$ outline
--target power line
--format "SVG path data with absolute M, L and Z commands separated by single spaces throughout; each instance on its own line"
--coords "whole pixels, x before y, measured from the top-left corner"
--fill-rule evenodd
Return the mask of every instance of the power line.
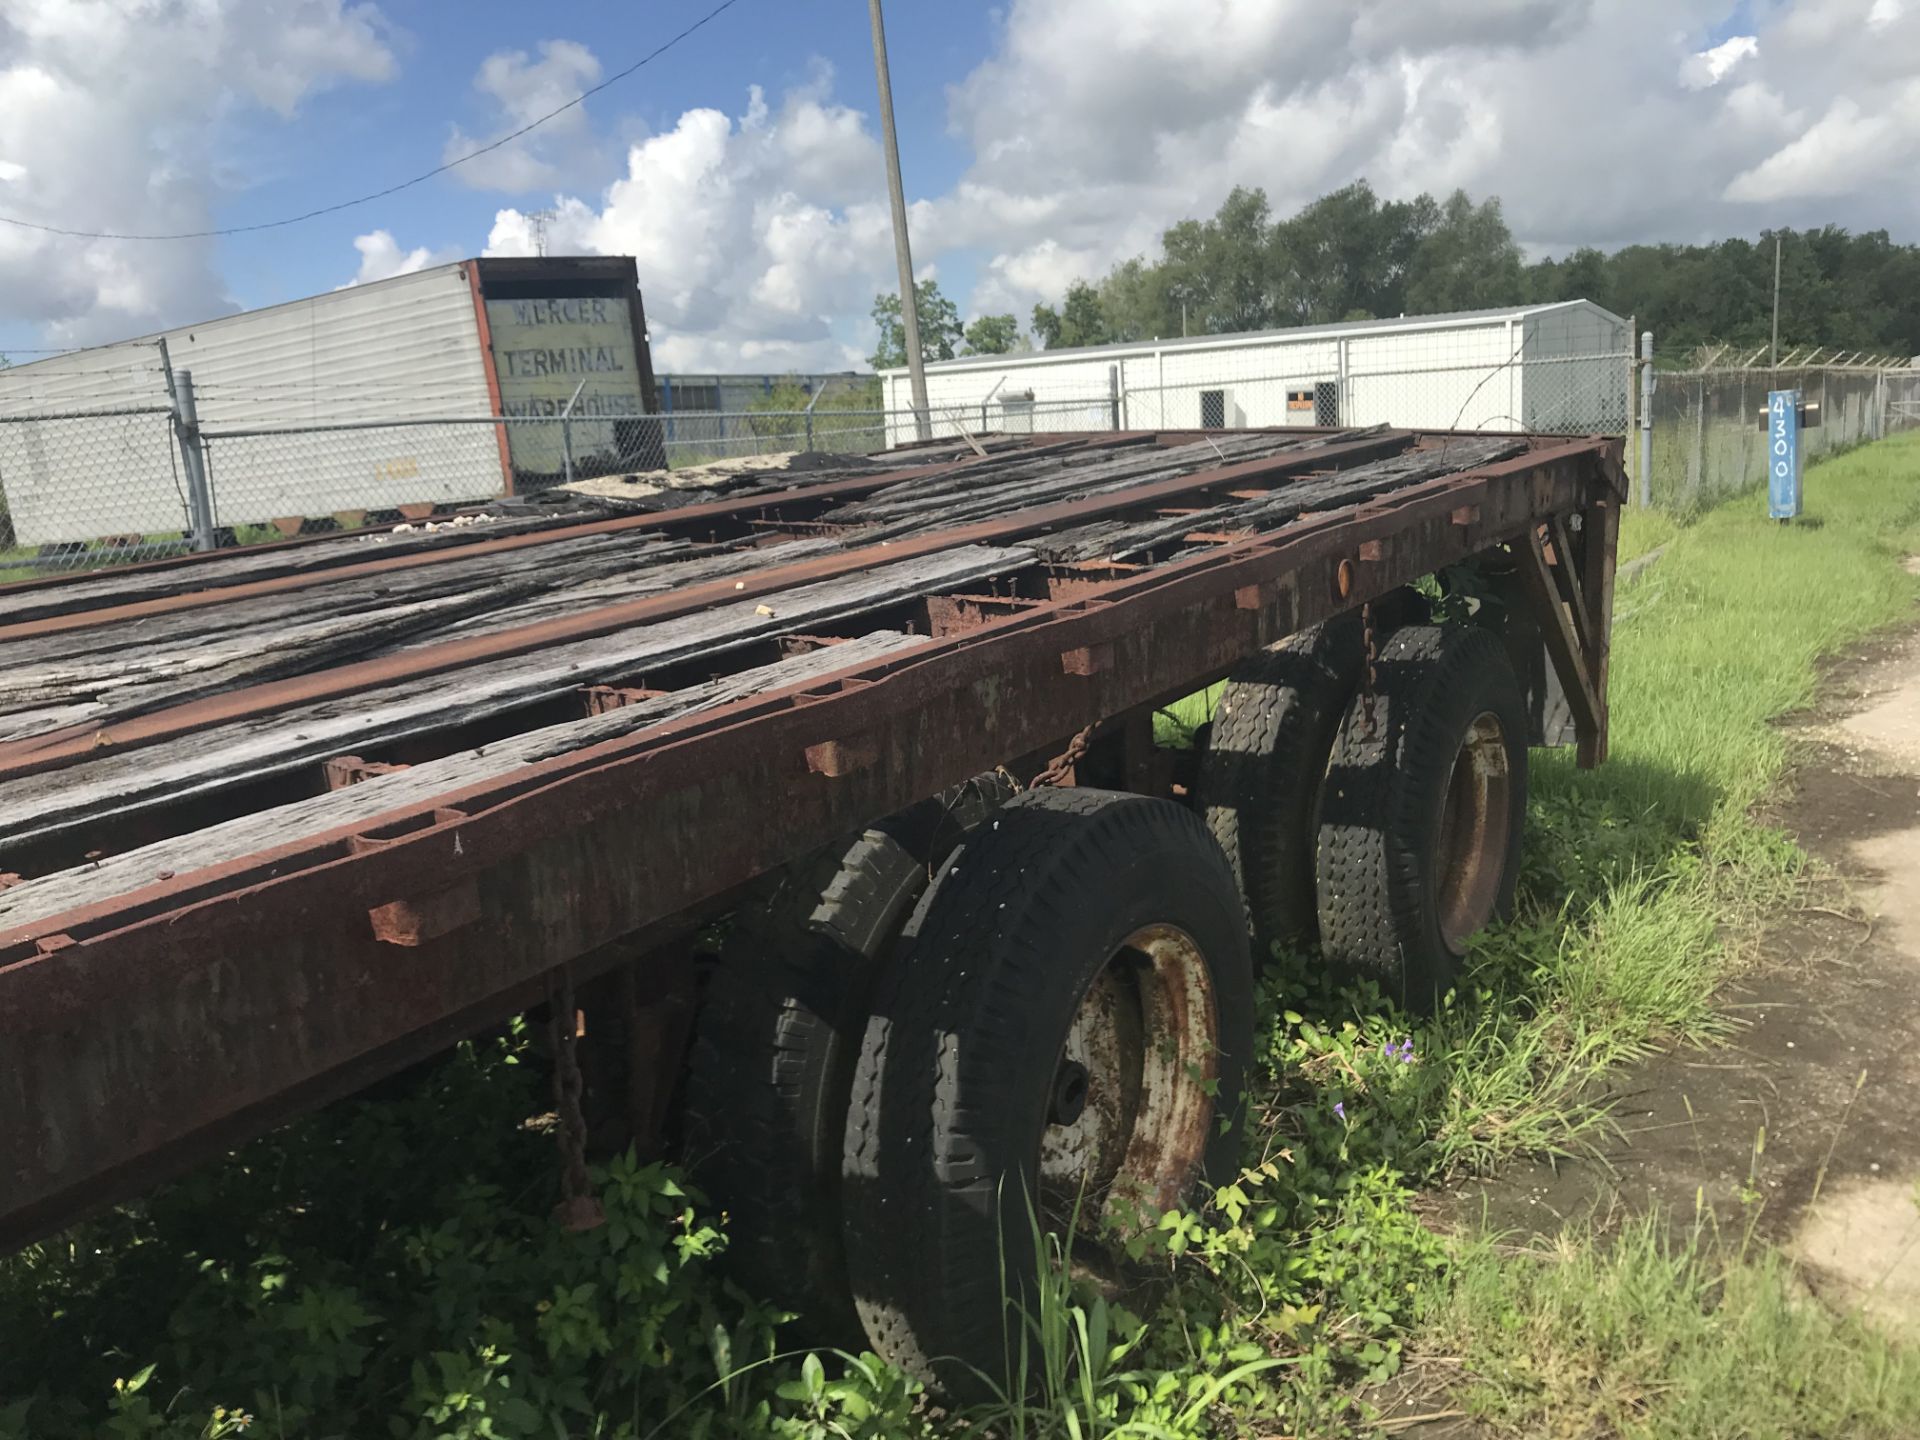
M 739 0 L 723 0 L 700 18 L 638 60 L 552 110 L 496 140 L 406 180 L 368 194 L 276 220 L 226 228 L 167 233 L 96 232 L 52 226 L 0 214 L 0 223 L 21 229 L 70 238 L 125 241 L 172 241 L 223 237 L 282 228 L 370 203 L 424 183 L 482 156 L 502 148 L 640 70 L 735 5 Z

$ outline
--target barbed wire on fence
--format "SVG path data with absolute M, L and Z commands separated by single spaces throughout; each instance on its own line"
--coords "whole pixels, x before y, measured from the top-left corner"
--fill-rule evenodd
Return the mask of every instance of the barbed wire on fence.
M 1819 424 L 1802 432 L 1807 461 L 1920 425 L 1920 369 L 1817 368 L 1771 370 L 1744 368 L 1656 372 L 1650 414 L 1652 442 L 1647 492 L 1655 505 L 1682 510 L 1699 508 L 1726 496 L 1765 483 L 1767 439 L 1761 422 L 1770 391 L 1799 390 L 1806 402 L 1819 405 Z

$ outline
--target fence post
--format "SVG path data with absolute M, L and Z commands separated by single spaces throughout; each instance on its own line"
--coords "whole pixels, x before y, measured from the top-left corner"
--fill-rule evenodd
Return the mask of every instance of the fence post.
M 805 424 L 806 451 L 810 453 L 814 450 L 814 430 L 813 411 L 825 389 L 824 383 L 817 387 L 804 410 Z
M 1109 365 L 1109 402 L 1111 414 L 1111 428 L 1115 431 L 1122 429 L 1119 369 L 1118 365 Z
M 205 551 L 213 549 L 213 513 L 204 460 L 203 443 L 198 433 L 197 416 L 189 371 L 174 372 L 167 343 L 163 336 L 156 343 L 170 403 L 171 420 L 181 455 L 185 477 L 188 535 L 194 550 Z
M 205 460 L 204 441 L 200 435 L 191 372 L 183 369 L 175 377 L 175 427 L 182 453 L 192 545 L 195 551 L 208 552 L 215 548 L 214 515 Z
M 1648 331 L 1641 334 L 1641 402 L 1639 452 L 1639 503 L 1643 509 L 1651 506 L 1652 433 L 1653 421 L 1652 409 L 1655 381 L 1653 365 L 1654 339 L 1652 332 Z
M 1709 372 L 1703 372 L 1696 383 L 1695 426 L 1688 474 L 1690 498 L 1697 501 L 1706 484 L 1705 467 L 1705 438 Z
M 1830 422 L 1831 413 L 1828 401 L 1828 370 L 1823 369 L 1821 373 L 1821 407 L 1822 431 Z M 1833 442 L 1827 441 L 1827 437 L 1823 434 L 1822 454 L 1836 447 Z
M 1626 388 L 1623 405 L 1624 412 L 1623 427 L 1623 450 L 1631 446 L 1637 425 L 1637 391 L 1636 386 L 1637 370 L 1634 343 L 1634 337 L 1637 333 L 1637 316 L 1629 316 L 1627 322 L 1626 345 Z
M 574 465 L 571 441 L 571 416 L 575 405 L 586 383 L 584 379 L 578 383 L 562 413 L 561 421 L 565 483 L 571 484 L 574 478 Z

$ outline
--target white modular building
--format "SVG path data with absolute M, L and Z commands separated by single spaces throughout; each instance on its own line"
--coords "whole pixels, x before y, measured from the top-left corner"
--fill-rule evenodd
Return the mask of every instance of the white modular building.
M 1588 301 L 1574 301 L 1226 335 L 1200 336 L 1002 355 L 970 356 L 925 366 L 935 435 L 993 431 L 1018 433 L 1106 429 L 1393 425 L 1412 428 L 1577 433 L 1618 433 L 1626 427 L 1632 346 L 1630 322 Z M 902 368 L 882 372 L 891 442 L 909 441 L 915 434 L 908 372 Z

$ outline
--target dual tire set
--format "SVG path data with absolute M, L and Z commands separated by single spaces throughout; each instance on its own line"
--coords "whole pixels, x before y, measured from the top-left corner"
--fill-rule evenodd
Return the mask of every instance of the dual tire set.
M 1016 1373 L 1043 1236 L 1073 1234 L 1077 1255 L 1097 1250 L 1098 1217 L 1172 1208 L 1235 1173 L 1242 1147 L 1240 1093 L 1253 1048 L 1254 956 L 1318 941 L 1330 964 L 1416 1010 L 1430 1008 L 1452 983 L 1468 936 L 1511 903 L 1525 791 L 1524 703 L 1498 637 L 1473 627 L 1404 626 L 1383 643 L 1366 693 L 1359 629 L 1335 621 L 1254 659 L 1227 683 L 1210 730 L 1197 804 L 1082 788 L 1018 791 L 1002 776 L 982 776 L 776 875 L 769 894 L 737 916 L 704 1003 L 688 1078 L 686 1153 L 712 1200 L 727 1213 L 735 1273 L 744 1286 L 799 1313 L 808 1340 L 877 1352 L 961 1398 L 979 1398 Z

